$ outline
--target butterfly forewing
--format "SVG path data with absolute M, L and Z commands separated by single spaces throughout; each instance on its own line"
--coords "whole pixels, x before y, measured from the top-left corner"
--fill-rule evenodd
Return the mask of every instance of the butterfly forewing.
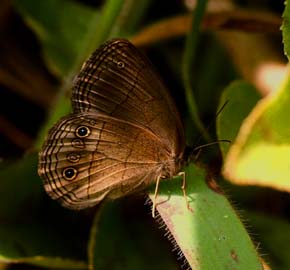
M 93 53 L 91 57 L 86 61 L 80 73 L 75 80 L 72 98 L 73 107 L 75 112 L 98 111 L 117 118 L 141 125 L 150 130 L 163 140 L 163 142 L 171 148 L 173 152 L 183 152 L 184 138 L 183 129 L 177 109 L 162 81 L 147 58 L 134 47 L 129 41 L 121 39 L 116 39 L 105 44 Z

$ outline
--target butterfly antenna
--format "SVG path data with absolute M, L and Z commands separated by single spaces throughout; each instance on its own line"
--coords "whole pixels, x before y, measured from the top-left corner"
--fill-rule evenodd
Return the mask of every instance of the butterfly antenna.
M 199 156 L 200 156 L 201 150 L 202 149 L 205 147 L 210 146 L 216 144 L 220 144 L 218 143 L 225 142 L 229 143 L 232 141 L 226 140 L 219 140 L 217 141 L 208 143 L 195 147 L 187 146 L 187 153 L 185 156 L 188 163 L 190 160 L 196 162 Z M 219 110 L 217 112 L 215 115 L 215 116 L 214 120 L 210 120 L 212 121 L 207 125 L 207 130 L 210 127 L 224 109 L 227 104 L 228 104 L 229 100 L 226 100 Z M 196 145 L 198 144 L 202 137 L 200 136 L 195 144 Z M 192 154 L 198 151 L 195 155 Z
M 192 152 L 194 152 L 201 149 L 206 147 L 209 146 L 221 143 L 222 142 L 231 143 L 231 142 L 230 140 L 222 139 L 220 140 L 218 140 L 214 142 L 204 144 L 196 147 L 192 149 Z
M 201 148 L 202 149 L 209 146 L 214 145 L 221 143 L 231 143 L 231 141 L 230 140 L 226 140 L 222 139 L 223 140 L 219 140 L 212 142 L 200 145 L 196 147 L 192 147 L 188 146 L 186 147 L 185 158 L 186 162 L 189 163 L 191 161 L 196 162 L 201 152 Z

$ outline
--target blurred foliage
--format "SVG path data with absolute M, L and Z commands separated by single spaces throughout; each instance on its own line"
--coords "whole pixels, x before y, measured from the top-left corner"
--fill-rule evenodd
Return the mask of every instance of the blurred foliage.
M 160 1 L 143 0 L 139 1 L 123 0 L 91 1 L 59 0 L 34 1 L 30 0 L 3 0 L 0 5 L 0 30 L 2 34 L 0 65 L 1 104 L 0 125 L 1 134 L 0 215 L 0 269 L 71 269 L 148 269 L 179 269 L 184 260 L 195 269 L 213 269 L 212 263 L 217 261 L 222 264 L 214 269 L 221 269 L 230 265 L 240 269 L 261 269 L 256 250 L 261 254 L 267 254 L 264 258 L 274 269 L 285 270 L 290 268 L 290 263 L 287 254 L 290 215 L 289 180 L 289 74 L 283 50 L 289 58 L 289 1 L 273 1 L 267 4 L 260 1 L 209 1 L 205 15 L 202 8 L 195 10 L 190 1 L 170 1 L 165 4 Z M 63 208 L 46 196 L 37 173 L 37 152 L 48 130 L 58 118 L 70 111 L 70 89 L 73 78 L 89 54 L 103 42 L 113 37 L 128 38 L 146 52 L 168 86 L 181 111 L 189 141 L 199 145 L 209 141 L 197 130 L 206 130 L 212 139 L 230 139 L 232 144 L 221 144 L 221 155 L 211 148 L 203 149 L 199 161 L 204 170 L 192 165 L 185 169 L 188 195 L 193 214 L 186 209 L 180 186 L 180 178 L 161 183 L 159 200 L 172 196 L 166 203 L 158 205 L 159 216 L 157 224 L 151 217 L 150 205 L 145 205 L 142 197 L 130 197 L 83 211 L 75 212 Z M 213 174 L 237 207 L 248 211 L 236 214 L 228 200 L 210 180 Z M 253 244 L 239 218 L 248 225 Z M 251 257 L 251 267 L 245 264 L 244 256 Z M 216 116 L 217 109 L 227 101 L 225 108 Z M 231 184 L 248 185 L 253 187 L 235 186 Z M 192 13 L 196 24 L 192 25 Z M 282 23 L 282 33 L 278 29 Z

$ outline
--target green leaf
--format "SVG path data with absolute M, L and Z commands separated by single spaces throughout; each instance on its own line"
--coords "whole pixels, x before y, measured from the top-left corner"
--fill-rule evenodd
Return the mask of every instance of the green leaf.
M 286 0 L 285 3 L 285 8 L 282 16 L 283 20 L 281 30 L 282 28 L 282 34 L 284 46 L 284 52 L 288 58 L 289 61 L 290 53 L 290 11 L 289 0 Z
M 65 77 L 77 68 L 79 64 L 79 61 L 83 61 L 79 56 L 87 52 L 88 46 L 87 42 L 89 37 L 93 31 L 97 32 L 98 23 L 100 16 L 99 11 L 85 6 L 76 1 L 66 0 L 62 1 L 58 0 L 34 1 L 35 0 L 15 0 L 14 2 L 18 10 L 22 15 L 27 24 L 34 30 L 42 44 L 44 56 L 49 68 L 61 78 Z
M 243 121 L 253 108 L 256 104 L 260 97 L 259 96 L 255 88 L 250 84 L 246 82 L 242 81 L 235 81 L 230 84 L 224 91 L 221 97 L 220 102 L 219 108 L 225 105 L 221 112 L 217 117 L 217 134 L 219 141 L 224 139 L 229 140 L 234 143 L 236 137 L 239 131 L 241 125 Z M 220 146 L 224 159 L 231 145 L 226 143 L 221 143 Z
M 86 233 L 84 229 L 82 235 L 76 233 L 81 227 L 77 226 L 78 224 L 70 211 L 66 210 L 60 206 L 52 209 L 46 206 L 46 195 L 43 189 L 41 180 L 37 174 L 37 154 L 31 154 L 13 164 L 3 164 L 0 174 L 0 196 L 1 200 L 0 209 L 0 261 L 4 262 L 17 263 L 21 262 L 30 264 L 55 268 L 83 269 L 86 268 L 83 243 Z M 49 200 L 50 204 L 53 201 Z
M 149 218 L 143 220 L 134 215 L 126 214 L 125 210 L 129 206 L 124 204 L 124 200 L 118 200 L 113 202 L 107 202 L 97 214 L 95 220 L 91 233 L 89 249 L 89 270 L 100 269 L 124 269 L 128 270 L 133 269 L 143 270 L 152 269 L 177 269 L 179 268 L 177 263 L 171 254 L 170 250 L 166 250 L 163 244 L 154 230 Z
M 185 199 L 183 195 L 180 178 L 173 181 L 161 181 L 158 191 L 157 203 L 157 209 L 161 217 L 192 269 L 199 270 L 222 270 L 226 269 L 247 270 L 261 270 L 262 268 L 256 249 L 239 218 L 224 195 L 220 193 L 220 191 L 214 184 L 211 189 L 206 183 L 206 179 L 204 171 L 191 164 L 185 170 L 187 199 L 188 199 L 191 211 L 187 208 Z M 153 192 L 149 194 L 151 200 L 154 200 L 154 195 Z
M 0 218 L 6 222 L 14 221 L 17 220 L 25 214 L 26 209 L 29 208 L 30 210 L 30 215 L 34 212 L 38 210 L 38 205 L 42 202 L 43 190 L 42 184 L 37 173 L 37 154 L 30 154 L 24 158 L 15 162 L 12 164 L 7 163 L 2 164 L 0 174 L 0 196 L 1 200 L 0 207 Z
M 290 149 L 290 133 L 289 118 L 290 96 L 290 77 L 288 72 L 287 77 L 278 90 L 272 94 L 260 101 L 243 123 L 236 140 L 229 152 L 226 160 L 224 172 L 227 178 L 236 183 L 241 184 L 247 184 L 267 186 L 290 192 L 290 185 L 289 180 L 290 174 L 289 169 Z
M 15 263 L 28 263 L 33 265 L 52 268 L 75 269 L 87 269 L 85 261 L 77 260 L 74 253 L 72 257 L 72 247 L 70 246 L 74 241 L 69 242 L 60 240 L 65 238 L 63 235 L 65 231 L 54 230 L 50 226 L 33 222 L 34 223 L 23 223 L 0 225 L 0 261 Z

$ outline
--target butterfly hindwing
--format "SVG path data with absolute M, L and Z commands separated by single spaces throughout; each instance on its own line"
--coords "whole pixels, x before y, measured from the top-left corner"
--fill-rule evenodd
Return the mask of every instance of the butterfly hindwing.
M 69 208 L 78 209 L 89 207 L 94 205 L 106 198 L 114 199 L 140 189 L 142 185 L 148 185 L 148 183 L 153 182 L 160 173 L 164 160 L 170 159 L 170 153 L 162 144 L 154 134 L 143 129 L 135 125 L 110 117 L 93 113 L 84 113 L 67 116 L 61 119 L 51 130 L 40 154 L 39 161 L 39 174 L 44 180 L 45 189 L 52 198 L 60 200 L 62 204 Z M 165 150 L 160 152 L 160 148 Z

